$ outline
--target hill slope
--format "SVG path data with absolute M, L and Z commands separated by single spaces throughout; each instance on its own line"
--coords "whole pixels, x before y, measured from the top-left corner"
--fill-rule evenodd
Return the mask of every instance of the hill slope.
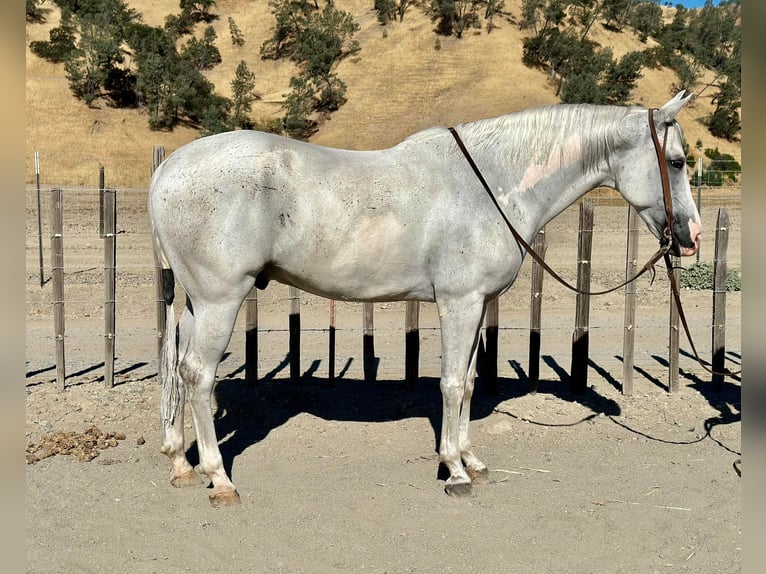
M 439 50 L 431 21 L 417 9 L 409 9 L 403 22 L 380 27 L 369 0 L 336 0 L 335 6 L 351 13 L 361 28 L 356 37 L 362 46 L 361 53 L 340 63 L 337 73 L 348 86 L 348 102 L 326 122 L 311 140 L 318 144 L 356 149 L 387 148 L 415 131 L 434 125 L 445 125 L 498 115 L 558 101 L 543 72 L 525 67 L 520 61 L 523 33 L 517 26 L 521 0 L 506 0 L 504 16 L 495 18 L 496 29 L 489 34 L 484 30 L 469 33 L 461 39 L 439 37 Z M 97 185 L 99 164 L 105 167 L 107 185 L 119 187 L 146 187 L 149 178 L 152 146 L 163 145 L 168 153 L 199 136 L 197 131 L 182 126 L 169 133 L 148 130 L 146 116 L 134 110 L 111 109 L 103 104 L 93 110 L 71 96 L 62 65 L 54 65 L 32 55 L 27 45 L 33 40 L 48 40 L 48 31 L 59 23 L 55 10 L 44 25 L 27 25 L 26 95 L 26 136 L 27 182 L 34 182 L 34 151 L 40 154 L 43 181 L 52 185 Z M 207 74 L 221 94 L 230 95 L 229 84 L 241 59 L 256 74 L 256 91 L 261 97 L 250 116 L 254 119 L 282 116 L 281 102 L 295 69 L 290 62 L 261 61 L 259 47 L 269 35 L 273 22 L 267 1 L 218 0 L 215 12 L 221 17 L 214 23 L 223 62 Z M 741 145 L 712 137 L 700 121 L 713 110 L 708 97 L 703 97 L 681 112 L 680 120 L 690 145 L 701 139 L 704 148 L 715 148 L 741 158 Z M 631 101 L 647 106 L 659 106 L 672 96 L 671 87 L 676 80 L 672 70 L 645 70 Z M 592 33 L 593 40 L 612 48 L 615 57 L 644 47 L 630 32 L 615 34 L 597 26 Z M 159 3 L 146 0 L 131 0 L 128 4 L 140 12 L 147 24 L 160 25 L 167 14 L 178 11 L 177 3 Z M 240 49 L 231 45 L 227 18 L 231 16 L 244 34 L 246 42 Z

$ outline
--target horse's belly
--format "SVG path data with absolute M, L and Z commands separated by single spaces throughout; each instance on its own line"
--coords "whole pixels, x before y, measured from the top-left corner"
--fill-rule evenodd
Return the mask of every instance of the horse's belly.
M 433 301 L 433 287 L 423 267 L 412 261 L 393 260 L 389 257 L 382 256 L 361 258 L 359 253 L 351 254 L 347 252 L 330 257 L 301 257 L 291 262 L 272 266 L 263 271 L 267 278 L 291 285 L 320 296 L 343 301 L 391 301 L 410 300 Z

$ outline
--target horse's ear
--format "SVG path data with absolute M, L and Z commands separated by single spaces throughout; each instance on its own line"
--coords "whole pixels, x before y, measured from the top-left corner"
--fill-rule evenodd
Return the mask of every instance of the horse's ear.
M 669 101 L 656 111 L 654 116 L 655 120 L 658 124 L 672 122 L 679 111 L 684 106 L 690 101 L 693 96 L 693 93 L 681 90 Z

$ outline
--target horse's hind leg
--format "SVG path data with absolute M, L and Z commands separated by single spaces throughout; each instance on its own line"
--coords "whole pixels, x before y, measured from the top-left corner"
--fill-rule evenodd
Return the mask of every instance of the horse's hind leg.
M 209 496 L 211 504 L 216 507 L 239 504 L 239 495 L 234 485 L 226 474 L 217 441 L 211 407 L 211 399 L 217 367 L 229 342 L 241 301 L 229 299 L 212 303 L 208 302 L 204 304 L 194 301 L 194 322 L 188 349 L 179 362 L 179 371 L 185 383 L 195 431 L 200 461 L 198 469 L 212 480 L 213 488 Z M 249 291 L 249 286 L 244 292 Z
M 176 487 L 194 486 L 202 483 L 201 479 L 188 461 L 185 450 L 184 427 L 185 395 L 185 384 L 182 377 L 178 386 L 179 404 L 178 411 L 172 425 L 168 427 L 163 426 L 163 444 L 160 451 L 170 458 L 172 463 L 171 484 Z M 188 307 L 183 312 L 178 324 L 178 348 L 179 356 L 183 357 L 187 350 L 191 332 L 193 319 L 192 313 Z
M 480 479 L 487 476 L 489 471 L 486 465 L 474 455 L 469 435 L 470 412 L 472 395 L 474 390 L 476 374 L 476 364 L 478 352 L 478 343 L 474 348 L 466 380 L 462 405 L 460 414 L 459 445 L 461 453 L 461 457 L 468 475 L 474 480 Z

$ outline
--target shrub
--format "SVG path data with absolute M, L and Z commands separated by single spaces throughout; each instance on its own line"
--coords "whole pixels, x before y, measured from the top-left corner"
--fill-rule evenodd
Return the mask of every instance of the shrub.
M 714 286 L 714 271 L 713 264 L 709 262 L 700 262 L 682 270 L 680 281 L 680 287 L 696 290 L 712 290 Z M 736 270 L 728 270 L 725 284 L 727 292 L 741 291 L 741 278 L 739 274 Z

